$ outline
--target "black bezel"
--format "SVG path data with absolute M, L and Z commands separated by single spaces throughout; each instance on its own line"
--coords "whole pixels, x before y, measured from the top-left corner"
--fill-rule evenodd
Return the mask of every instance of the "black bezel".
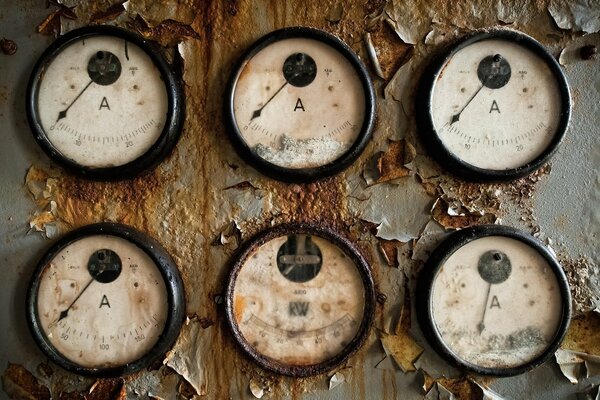
M 374 286 L 368 263 L 356 247 L 346 238 L 331 229 L 307 223 L 292 223 L 281 225 L 260 233 L 245 243 L 233 258 L 231 270 L 227 279 L 225 301 L 226 319 L 236 341 L 244 353 L 262 367 L 279 374 L 297 377 L 305 377 L 319 374 L 329 371 L 342 364 L 357 351 L 364 344 L 373 321 L 375 308 L 375 295 Z M 261 354 L 244 338 L 235 320 L 233 309 L 233 294 L 236 281 L 239 273 L 246 261 L 258 247 L 271 240 L 289 234 L 310 234 L 328 240 L 340 248 L 355 264 L 361 277 L 365 293 L 365 304 L 362 321 L 356 335 L 342 351 L 332 358 L 320 363 L 304 366 L 289 365 Z
M 228 135 L 240 157 L 257 170 L 265 175 L 278 180 L 288 182 L 308 182 L 333 175 L 345 169 L 358 158 L 367 145 L 373 129 L 375 118 L 375 96 L 372 82 L 366 68 L 350 47 L 336 37 L 328 33 L 317 29 L 306 27 L 289 27 L 274 31 L 262 37 L 245 52 L 231 74 L 226 90 L 224 106 L 224 115 Z M 360 132 L 352 146 L 343 154 L 335 160 L 321 166 L 308 168 L 286 168 L 269 162 L 256 154 L 247 144 L 242 135 L 235 119 L 234 106 L 234 96 L 237 82 L 239 77 L 249 60 L 260 51 L 274 42 L 291 38 L 305 38 L 320 41 L 332 47 L 343 55 L 355 69 L 362 84 L 365 97 L 365 116 Z
M 456 176 L 466 180 L 478 182 L 503 181 L 516 179 L 532 173 L 541 167 L 554 155 L 563 139 L 568 127 L 571 111 L 571 96 L 566 78 L 559 64 L 549 52 L 539 43 L 531 37 L 516 31 L 505 29 L 488 29 L 488 30 L 476 32 L 451 45 L 430 63 L 422 75 L 416 97 L 417 122 L 421 135 L 422 140 L 434 159 Z M 441 141 L 435 128 L 431 107 L 434 86 L 438 78 L 443 72 L 446 65 L 457 52 L 474 43 L 491 39 L 497 39 L 515 42 L 531 51 L 542 59 L 548 65 L 558 84 L 562 101 L 560 113 L 560 119 L 553 139 L 543 152 L 535 159 L 519 167 L 505 170 L 495 170 L 479 168 L 463 161 L 448 150 Z
M 97 223 L 74 230 L 63 237 L 48 250 L 38 263 L 27 292 L 26 307 L 26 315 L 29 328 L 35 341 L 45 355 L 55 363 L 66 370 L 80 375 L 100 377 L 111 377 L 129 374 L 148 366 L 166 353 L 178 337 L 185 315 L 185 304 L 182 280 L 176 265 L 170 256 L 159 243 L 145 234 L 125 225 L 113 223 Z M 40 280 L 44 271 L 52 260 L 62 249 L 83 238 L 95 235 L 106 235 L 119 237 L 132 243 L 142 250 L 154 261 L 164 280 L 168 297 L 168 314 L 165 326 L 156 343 L 146 354 L 137 360 L 124 365 L 106 368 L 89 368 L 80 366 L 63 356 L 52 344 L 43 332 L 38 316 L 36 304 Z
M 503 377 L 517 375 L 528 371 L 547 361 L 557 350 L 567 332 L 571 315 L 571 296 L 566 275 L 553 254 L 541 242 L 524 232 L 511 227 L 499 225 L 482 225 L 458 231 L 453 233 L 436 248 L 428 259 L 418 277 L 416 293 L 417 301 L 417 317 L 422 331 L 429 344 L 446 360 L 460 368 L 482 375 Z M 519 366 L 508 368 L 496 368 L 482 367 L 464 360 L 457 355 L 446 345 L 437 328 L 433 317 L 432 306 L 432 295 L 433 285 L 439 271 L 450 256 L 460 248 L 472 241 L 488 236 L 501 236 L 511 238 L 522 242 L 537 251 L 548 263 L 555 275 L 561 292 L 563 308 L 561 320 L 554 337 L 544 352 L 534 359 Z
M 85 178 L 110 181 L 133 178 L 142 172 L 158 165 L 174 148 L 181 134 L 184 116 L 184 105 L 181 85 L 172 68 L 161 54 L 157 45 L 133 33 L 118 27 L 101 25 L 81 28 L 71 31 L 60 37 L 47 48 L 36 63 L 30 77 L 26 95 L 26 109 L 28 121 L 35 139 L 40 146 L 51 159 L 66 169 Z M 38 117 L 37 96 L 41 80 L 44 76 L 46 68 L 63 49 L 77 41 L 91 36 L 113 36 L 123 39 L 136 45 L 148 55 L 159 70 L 164 83 L 168 98 L 168 107 L 166 119 L 161 135 L 148 151 L 133 161 L 118 166 L 95 168 L 81 165 L 61 154 L 47 137 Z

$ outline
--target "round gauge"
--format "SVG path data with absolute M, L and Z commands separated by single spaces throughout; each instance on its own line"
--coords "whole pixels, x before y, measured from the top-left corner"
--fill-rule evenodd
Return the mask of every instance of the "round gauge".
M 31 281 L 27 296 L 27 318 L 33 337 L 46 355 L 57 364 L 69 371 L 84 375 L 109 376 L 127 374 L 146 367 L 167 351 L 178 336 L 185 312 L 183 285 L 176 266 L 171 258 L 159 244 L 147 236 L 124 225 L 108 223 L 99 223 L 75 230 L 56 243 L 41 259 Z
M 234 71 L 230 80 L 225 105 L 225 115 L 231 139 L 240 156 L 262 173 L 276 179 L 287 181 L 309 181 L 334 174 L 348 167 L 362 152 L 370 137 L 374 122 L 375 106 L 373 86 L 365 67 L 351 49 L 336 37 L 319 30 L 301 27 L 292 27 L 273 32 L 263 37 L 250 48 Z
M 245 245 L 235 259 L 227 285 L 226 300 L 226 315 L 235 339 L 247 355 L 263 367 L 281 374 L 295 376 L 309 376 L 327 371 L 341 364 L 357 350 L 365 340 L 373 318 L 374 308 L 374 288 L 368 265 L 363 257 L 351 243 L 336 233 L 325 228 L 301 224 L 292 224 L 278 227 L 260 234 Z
M 426 263 L 418 281 L 417 294 L 418 317 L 423 332 L 430 343 L 442 356 L 458 366 L 479 374 L 502 376 L 510 376 L 525 372 L 541 364 L 553 355 L 567 331 L 571 313 L 571 297 L 565 274 L 553 255 L 543 244 L 525 233 L 509 227 L 494 225 L 484 225 L 452 233 L 434 252 Z
M 130 178 L 156 165 L 171 152 L 180 135 L 183 118 L 183 105 L 180 85 L 172 70 L 154 45 L 133 33 L 111 26 L 93 26 L 74 30 L 57 39 L 42 55 L 33 70 L 27 91 L 27 115 L 36 141 L 53 160 L 71 171 L 92 179 L 111 180 Z
M 568 125 L 571 109 L 571 100 L 568 85 L 560 66 L 544 47 L 530 37 L 518 32 L 506 30 L 490 30 L 470 36 L 452 47 L 430 66 L 423 76 L 417 99 L 418 122 L 424 142 L 429 148 L 433 157 L 451 172 L 465 179 L 475 181 L 486 181 L 515 179 L 537 170 L 554 154 L 563 138 Z

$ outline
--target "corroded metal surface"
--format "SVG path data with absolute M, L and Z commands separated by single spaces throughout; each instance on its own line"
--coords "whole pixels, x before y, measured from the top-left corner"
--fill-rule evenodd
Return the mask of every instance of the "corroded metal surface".
M 569 8 L 544 0 L 530 2 L 475 0 L 461 2 L 380 0 L 374 2 L 234 0 L 97 1 L 65 0 L 58 4 L 33 1 L 2 3 L 0 36 L 15 42 L 17 51 L 0 54 L 0 122 L 3 127 L 2 174 L 0 258 L 4 261 L 0 300 L 9 306 L 3 312 L 0 325 L 15 328 L 1 333 L 0 357 L 4 391 L 0 397 L 44 398 L 49 392 L 56 398 L 254 398 L 262 393 L 265 398 L 400 399 L 435 398 L 449 391 L 459 399 L 481 398 L 492 390 L 508 398 L 572 398 L 600 379 L 579 374 L 579 383 L 572 386 L 554 361 L 518 377 L 493 380 L 464 375 L 443 362 L 424 341 L 411 311 L 415 278 L 427 255 L 447 230 L 500 220 L 539 236 L 557 252 L 572 285 L 577 315 L 564 349 L 599 355 L 587 332 L 596 322 L 600 291 L 598 261 L 600 178 L 598 144 L 600 85 L 598 56 L 581 59 L 579 47 L 600 44 L 598 34 L 582 36 L 599 28 L 580 14 L 597 15 L 600 5 L 574 0 Z M 53 167 L 36 147 L 24 119 L 24 84 L 35 61 L 54 34 L 93 23 L 108 23 L 126 27 L 160 43 L 184 83 L 186 115 L 182 137 L 172 155 L 154 171 L 132 180 L 110 183 L 84 181 Z M 123 222 L 152 235 L 171 253 L 181 271 L 186 293 L 188 318 L 173 349 L 158 364 L 121 380 L 95 380 L 72 375 L 46 362 L 28 334 L 23 313 L 26 286 L 37 259 L 54 238 L 77 227 L 100 221 Z M 508 184 L 474 184 L 455 179 L 431 160 L 421 142 L 415 122 L 414 90 L 423 68 L 443 45 L 475 29 L 506 25 L 535 37 L 557 57 L 565 47 L 565 69 L 574 101 L 572 122 L 564 144 L 548 166 L 531 175 Z M 364 153 L 345 173 L 309 184 L 286 184 L 262 177 L 242 161 L 228 142 L 222 115 L 223 92 L 232 66 L 248 46 L 264 34 L 285 26 L 312 26 L 337 35 L 355 50 L 370 68 L 377 95 L 377 121 L 372 140 Z M 296 221 L 324 224 L 352 239 L 370 261 L 378 294 L 374 325 L 364 347 L 335 372 L 303 379 L 281 377 L 258 368 L 238 350 L 225 323 L 222 299 L 229 261 L 240 242 L 271 225 Z

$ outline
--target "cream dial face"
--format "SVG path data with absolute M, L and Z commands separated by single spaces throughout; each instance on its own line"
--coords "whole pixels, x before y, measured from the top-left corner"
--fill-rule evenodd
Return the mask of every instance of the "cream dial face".
M 165 84 L 158 69 L 148 55 L 140 47 L 119 37 L 99 35 L 80 39 L 63 48 L 46 68 L 40 82 L 36 103 L 41 126 L 52 146 L 65 157 L 82 166 L 93 168 L 120 166 L 133 161 L 146 153 L 159 138 L 165 125 L 169 101 Z
M 151 350 L 156 343 L 165 326 L 168 312 L 168 295 L 163 278 L 157 266 L 143 250 L 125 239 L 108 235 L 95 235 L 80 239 L 63 248 L 47 265 L 41 274 L 36 303 L 37 313 L 43 333 L 58 352 L 65 358 L 82 367 L 89 368 L 107 368 L 124 365 L 139 359 Z
M 365 117 L 365 94 L 361 80 L 355 68 L 346 57 L 332 46 L 317 40 L 305 38 L 288 38 L 269 44 L 248 60 L 242 69 L 235 85 L 233 101 L 234 117 L 243 140 L 261 158 L 280 167 L 294 169 L 318 167 L 334 161 L 348 151 L 360 134 Z
M 241 267 L 233 289 L 233 316 L 244 340 L 259 354 L 289 366 L 307 366 L 325 362 L 345 350 L 358 333 L 365 309 L 365 289 L 357 266 L 339 247 L 327 240 L 314 236 L 298 234 L 275 238 L 260 246 L 250 254 Z
M 444 343 L 458 358 L 481 367 L 490 368 L 508 368 L 521 366 L 540 356 L 550 345 L 557 334 L 562 320 L 563 310 L 563 300 L 556 276 L 546 260 L 533 248 L 518 240 L 501 236 L 490 236 L 474 240 L 461 247 L 446 259 L 436 276 L 433 286 L 431 304 L 433 319 Z
M 551 143 L 557 131 L 561 116 L 561 93 L 555 76 L 544 59 L 522 45 L 508 40 L 492 39 L 475 42 L 457 51 L 444 66 L 435 82 L 431 99 L 431 111 L 437 135 L 447 150 L 463 162 L 482 169 L 499 171 L 517 168 L 537 159 Z

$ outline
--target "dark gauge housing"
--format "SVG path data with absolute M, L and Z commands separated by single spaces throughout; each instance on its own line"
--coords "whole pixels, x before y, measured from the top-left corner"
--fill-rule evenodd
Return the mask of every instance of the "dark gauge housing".
M 170 256 L 159 243 L 145 234 L 125 225 L 113 223 L 97 223 L 74 230 L 63 237 L 50 247 L 39 261 L 33 275 L 28 289 L 26 303 L 26 316 L 31 333 L 37 344 L 48 358 L 61 367 L 71 372 L 82 375 L 101 377 L 112 377 L 130 374 L 150 365 L 166 353 L 178 337 L 185 315 L 185 305 L 183 285 L 179 272 L 176 265 Z M 103 235 L 112 236 L 124 239 L 140 249 L 149 256 L 160 272 L 165 284 L 167 295 L 167 317 L 163 330 L 154 346 L 140 358 L 124 365 L 114 366 L 103 368 L 91 368 L 83 367 L 66 358 L 55 348 L 44 332 L 41 323 L 37 305 L 40 280 L 49 264 L 61 250 L 84 238 L 97 235 Z M 115 252 L 107 249 L 100 249 L 91 256 L 87 268 L 92 276 L 101 284 L 111 283 L 121 271 L 121 261 Z
M 444 50 L 433 59 L 422 75 L 416 97 L 417 122 L 421 139 L 433 158 L 451 173 L 465 180 L 478 182 L 501 181 L 513 180 L 532 173 L 544 165 L 556 152 L 565 135 L 571 115 L 571 98 L 566 78 L 559 64 L 546 48 L 532 38 L 519 32 L 505 29 L 491 29 L 477 32 L 459 40 Z M 551 141 L 536 158 L 515 168 L 505 169 L 487 169 L 478 167 L 465 161 L 448 149 L 441 139 L 442 133 L 436 129 L 432 112 L 432 100 L 436 83 L 442 76 L 455 55 L 460 51 L 473 44 L 492 39 L 496 39 L 511 42 L 532 52 L 546 64 L 558 86 L 561 101 L 559 120 Z M 477 74 L 483 87 L 493 89 L 502 89 L 517 71 L 512 71 L 507 61 L 499 55 L 490 55 L 479 63 Z M 459 113 L 453 117 L 452 122 L 458 121 Z
M 373 281 L 368 263 L 358 250 L 348 239 L 336 232 L 326 227 L 303 223 L 292 223 L 278 226 L 260 233 L 247 241 L 232 259 L 231 263 L 232 267 L 226 282 L 226 295 L 225 299 L 226 319 L 235 340 L 245 354 L 263 368 L 284 375 L 296 377 L 303 377 L 315 375 L 329 371 L 342 364 L 358 350 L 366 340 L 373 320 L 375 308 L 375 295 Z M 283 237 L 288 238 L 277 253 L 277 260 L 283 260 L 284 266 L 294 261 L 290 259 L 295 256 L 297 265 L 306 269 L 308 275 L 286 276 L 282 265 L 272 266 L 293 283 L 298 282 L 305 282 L 314 278 L 319 272 L 321 265 L 321 252 L 316 245 L 311 244 L 315 237 L 323 239 L 330 242 L 341 250 L 356 266 L 364 292 L 364 307 L 357 331 L 353 338 L 345 345 L 341 351 L 322 362 L 309 365 L 300 365 L 290 364 L 274 359 L 259 352 L 244 336 L 237 322 L 234 307 L 234 292 L 240 272 L 259 247 L 272 240 Z M 292 246 L 297 247 L 299 241 L 303 241 L 300 245 L 301 251 L 291 251 Z M 290 239 L 297 234 L 297 239 Z
M 428 342 L 440 356 L 459 368 L 478 374 L 503 377 L 521 374 L 530 370 L 540 365 L 552 357 L 560 345 L 567 332 L 571 315 L 571 295 L 565 273 L 553 254 L 539 241 L 526 233 L 511 227 L 499 225 L 481 225 L 452 233 L 434 250 L 422 269 L 418 278 L 416 293 L 416 309 L 418 321 L 422 331 Z M 486 367 L 467 361 L 449 347 L 444 340 L 436 322 L 433 311 L 434 303 L 433 299 L 434 285 L 446 262 L 454 253 L 464 246 L 476 240 L 490 236 L 495 237 L 505 237 L 521 242 L 538 253 L 549 266 L 556 279 L 562 304 L 558 323 L 553 336 L 541 354 L 519 365 L 510 367 Z M 511 265 L 509 258 L 511 254 L 506 254 L 500 251 L 488 251 L 480 254 L 479 263 L 475 268 L 482 280 L 491 285 L 504 283 L 511 273 L 511 269 L 522 268 L 522 265 Z M 482 320 L 478 327 L 479 335 L 484 328 Z M 520 310 L 515 310 L 511 311 L 518 314 Z
M 375 96 L 372 82 L 364 65 L 350 47 L 336 37 L 323 31 L 306 27 L 288 27 L 270 33 L 255 42 L 243 55 L 233 70 L 226 90 L 224 106 L 224 115 L 228 134 L 237 153 L 250 165 L 265 175 L 278 180 L 289 182 L 308 182 L 336 174 L 345 169 L 357 159 L 365 148 L 370 138 L 375 120 Z M 241 129 L 237 122 L 234 107 L 234 97 L 238 81 L 248 62 L 263 49 L 276 42 L 295 38 L 305 38 L 321 42 L 329 46 L 341 54 L 350 63 L 357 74 L 363 88 L 365 104 L 364 118 L 358 135 L 351 146 L 342 154 L 334 160 L 315 167 L 297 168 L 290 168 L 275 164 L 264 158 L 248 145 L 242 134 Z M 312 83 L 321 72 L 317 72 L 317 67 L 314 60 L 307 54 L 296 52 L 290 48 L 290 55 L 285 61 L 281 72 L 291 86 L 302 88 Z M 255 116 L 260 115 L 260 110 L 256 110 Z
M 48 156 L 55 162 L 71 172 L 88 179 L 110 181 L 133 178 L 141 173 L 157 166 L 163 159 L 169 155 L 177 143 L 181 133 L 184 116 L 184 105 L 180 80 L 176 75 L 172 66 L 168 64 L 157 45 L 129 31 L 113 26 L 91 26 L 73 30 L 60 37 L 46 49 L 34 67 L 29 80 L 26 97 L 26 109 L 28 121 L 36 141 Z M 76 162 L 61 153 L 48 137 L 42 125 L 38 105 L 38 94 L 47 69 L 56 57 L 65 49 L 76 42 L 98 36 L 111 36 L 135 45 L 148 55 L 159 72 L 167 93 L 168 101 L 166 120 L 160 136 L 145 153 L 133 160 L 124 164 L 104 167 L 90 167 Z M 110 52 L 100 51 L 88 62 L 87 73 L 95 85 L 105 86 L 114 83 L 123 72 L 118 58 Z

